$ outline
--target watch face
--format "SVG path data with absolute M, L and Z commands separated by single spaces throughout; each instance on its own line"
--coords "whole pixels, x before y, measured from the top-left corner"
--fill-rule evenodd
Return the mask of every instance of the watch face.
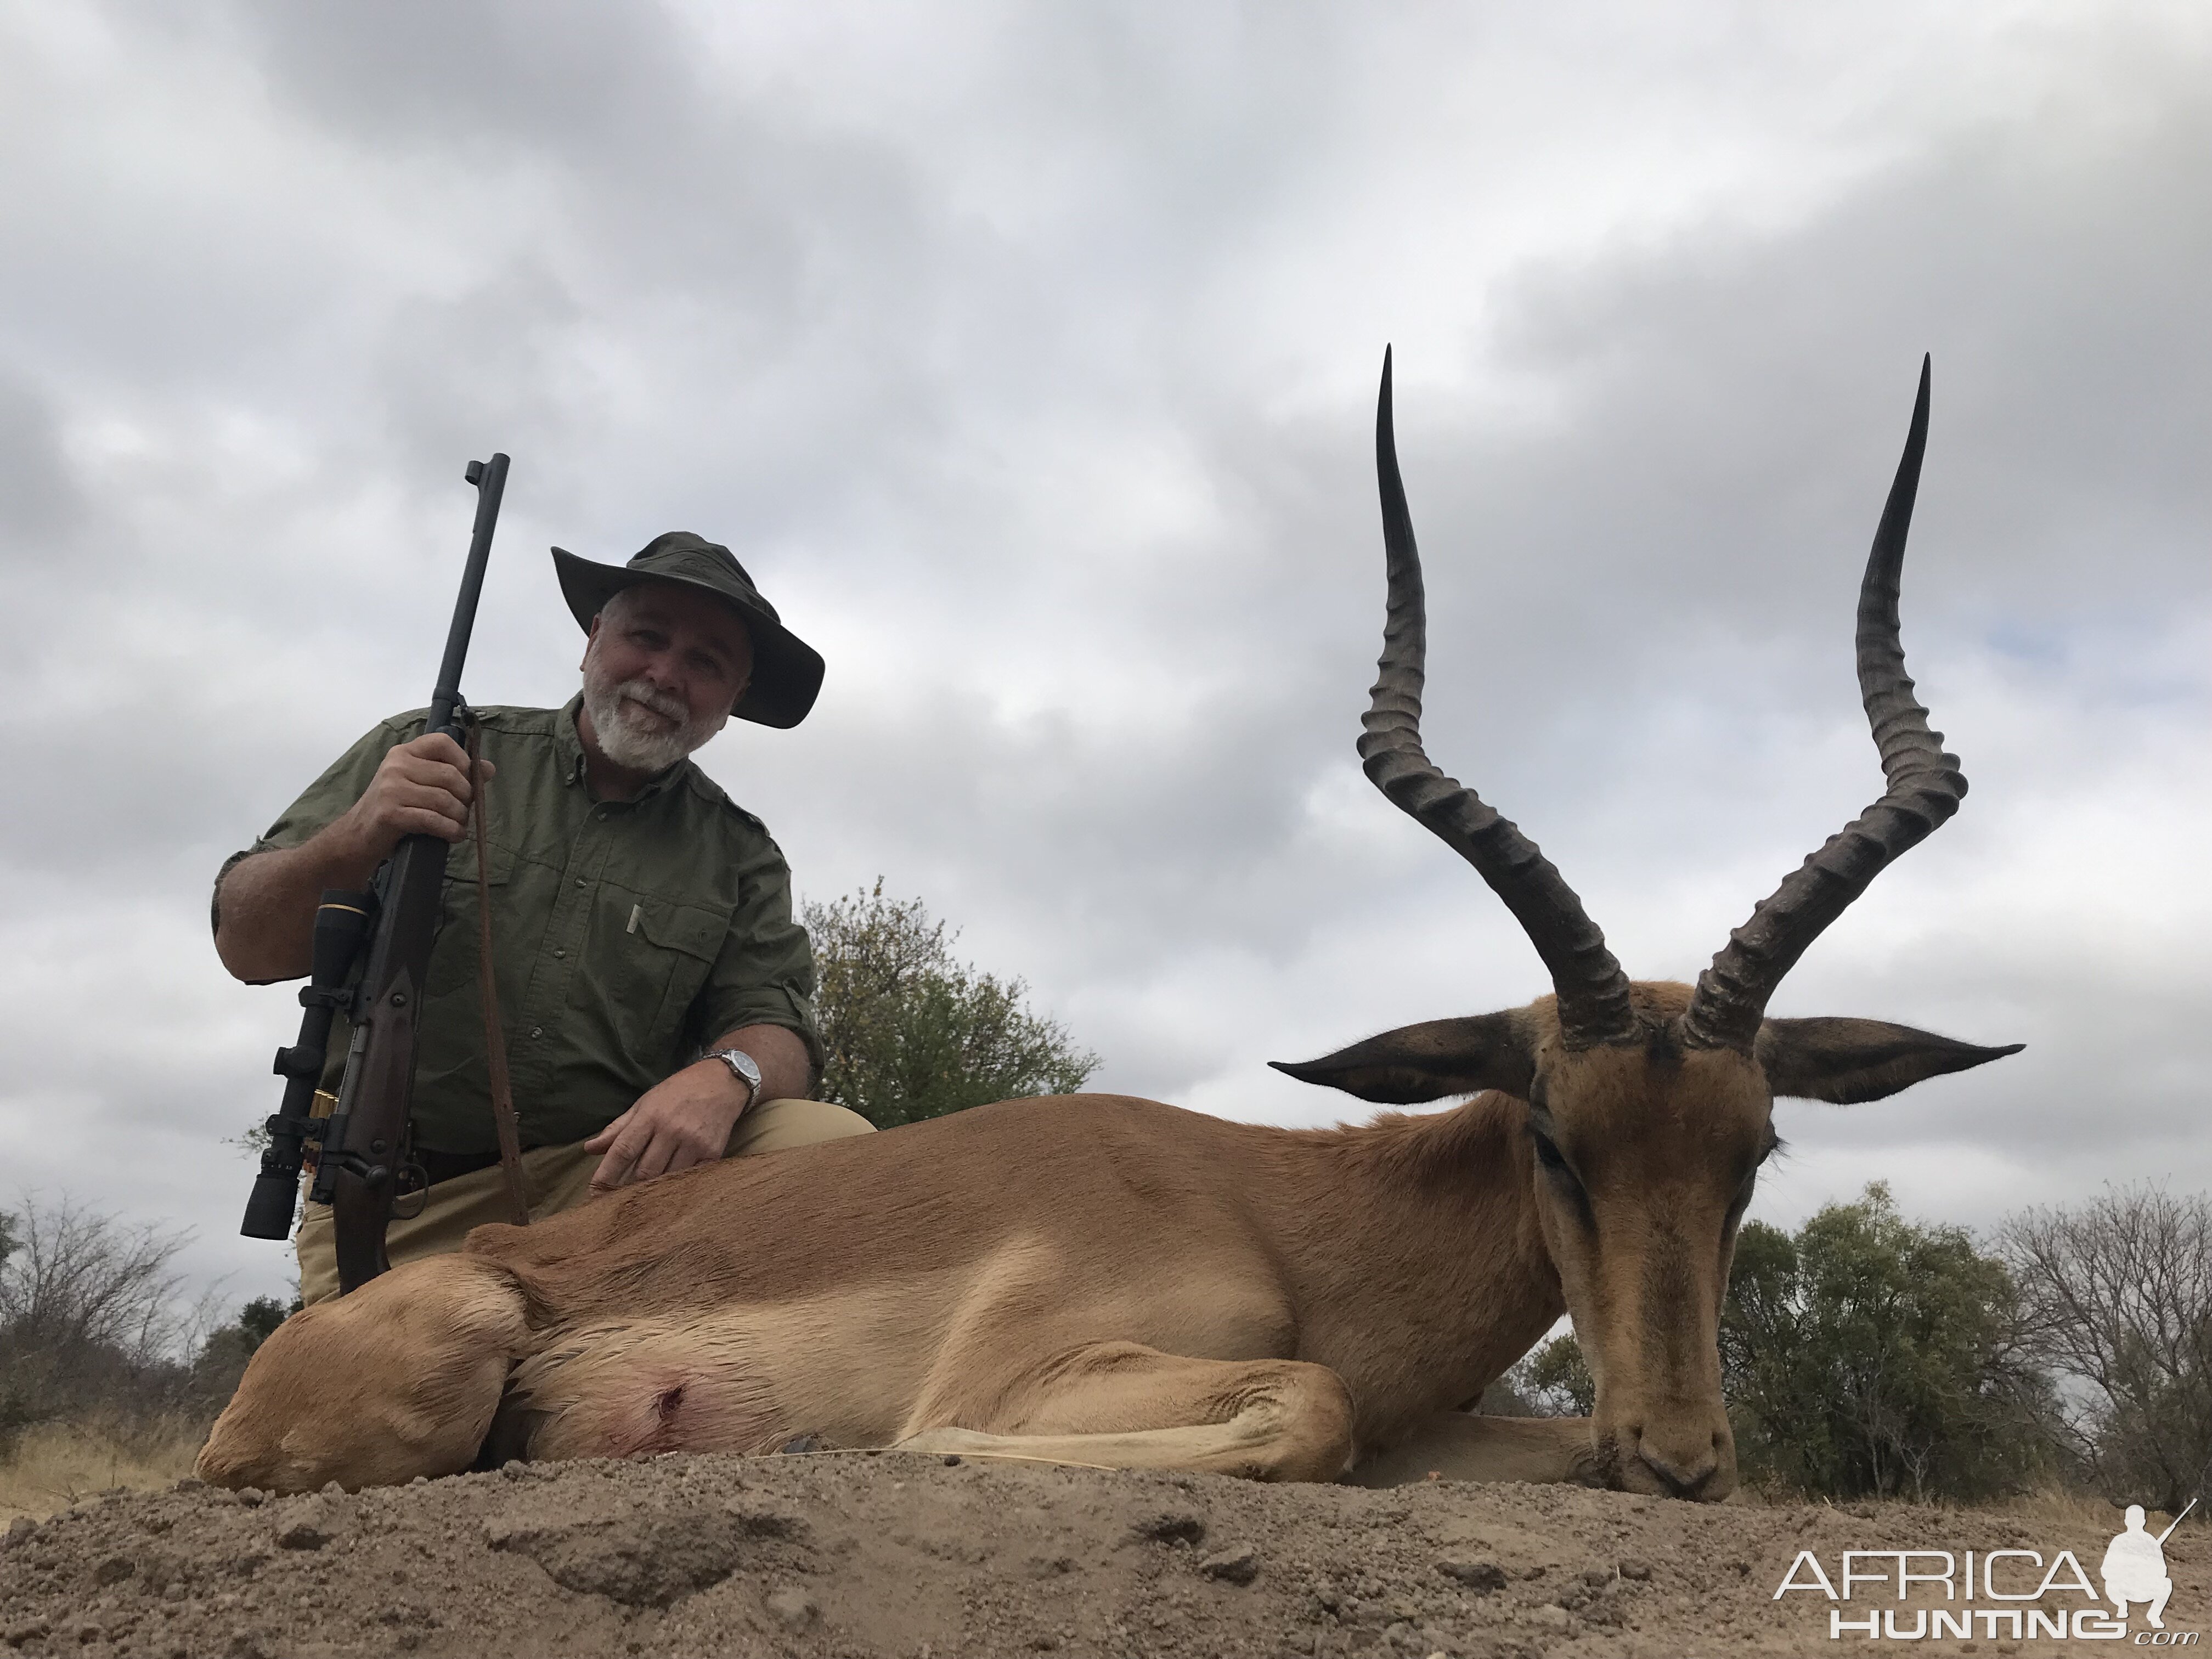
M 758 1066 L 750 1055 L 738 1050 L 720 1051 L 718 1055 L 739 1076 L 756 1090 L 759 1087 L 762 1079 Z

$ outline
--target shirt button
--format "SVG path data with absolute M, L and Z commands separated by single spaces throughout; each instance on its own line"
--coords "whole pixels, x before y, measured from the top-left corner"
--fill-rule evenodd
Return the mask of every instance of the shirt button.
M 532 1026 L 530 1036 L 534 1039 L 542 1038 L 544 1032 L 543 1026 Z
M 566 953 L 565 949 L 556 947 L 552 953 L 556 959 L 565 958 Z
M 577 888 L 581 889 L 587 887 L 588 884 L 585 878 L 577 878 L 574 884 Z

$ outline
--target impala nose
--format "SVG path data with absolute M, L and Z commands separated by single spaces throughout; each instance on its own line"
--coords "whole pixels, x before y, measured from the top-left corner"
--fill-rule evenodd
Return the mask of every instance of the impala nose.
M 1660 1481 L 1667 1495 L 1688 1499 L 1698 1498 L 1713 1480 L 1719 1468 L 1721 1437 L 1717 1431 L 1688 1432 L 1675 1435 L 1644 1431 L 1638 1432 L 1636 1443 L 1640 1461 Z

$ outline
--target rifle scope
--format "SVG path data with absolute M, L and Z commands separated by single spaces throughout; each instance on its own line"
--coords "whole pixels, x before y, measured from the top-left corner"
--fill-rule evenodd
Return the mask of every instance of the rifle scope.
M 279 1110 L 264 1121 L 269 1138 L 240 1229 L 243 1237 L 276 1240 L 289 1237 L 296 1202 L 305 1138 L 336 1012 L 349 1000 L 346 982 L 374 917 L 376 902 L 372 893 L 332 890 L 323 893 L 313 929 L 311 981 L 298 994 L 304 1011 L 297 1043 L 277 1049 L 272 1070 L 288 1080 Z

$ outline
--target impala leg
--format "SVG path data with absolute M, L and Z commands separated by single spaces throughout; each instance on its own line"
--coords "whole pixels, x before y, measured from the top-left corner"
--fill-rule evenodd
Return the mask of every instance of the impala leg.
M 474 1256 L 440 1255 L 400 1266 L 343 1297 L 323 1300 L 288 1319 L 258 1350 L 197 1460 L 198 1476 L 215 1486 L 259 1487 L 279 1493 L 313 1491 L 333 1480 L 349 1490 L 454 1473 L 469 1468 L 493 1418 L 511 1364 L 530 1343 L 523 1296 L 507 1271 Z
M 1173 1468 L 1217 1473 L 1260 1480 L 1334 1480 L 1351 1462 L 1352 1402 L 1341 1378 L 1325 1366 L 1295 1361 L 1217 1361 L 1166 1354 L 1133 1343 L 1094 1344 L 1057 1357 L 998 1398 L 996 1409 L 957 1413 L 980 1426 L 938 1426 L 910 1433 L 897 1443 L 906 1450 L 1007 1455 L 1121 1468 Z
M 1347 1478 L 1352 1484 L 1377 1487 L 1423 1482 L 1432 1474 L 1447 1480 L 1600 1484 L 1602 1477 L 1589 1419 L 1582 1418 L 1501 1418 L 1454 1412 L 1433 1413 L 1404 1441 L 1362 1456 Z

